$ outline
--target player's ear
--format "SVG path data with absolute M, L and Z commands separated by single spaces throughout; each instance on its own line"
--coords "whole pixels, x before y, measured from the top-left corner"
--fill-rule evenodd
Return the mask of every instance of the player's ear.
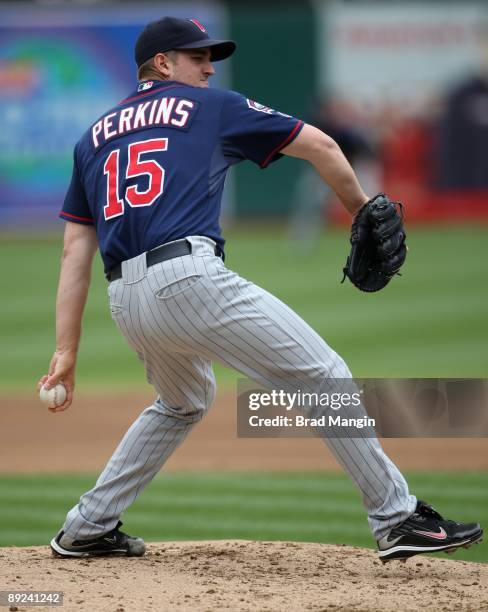
M 173 62 L 170 54 L 164 53 L 157 53 L 153 59 L 154 66 L 158 72 L 159 72 L 163 75 L 165 79 L 170 79 L 173 75 Z

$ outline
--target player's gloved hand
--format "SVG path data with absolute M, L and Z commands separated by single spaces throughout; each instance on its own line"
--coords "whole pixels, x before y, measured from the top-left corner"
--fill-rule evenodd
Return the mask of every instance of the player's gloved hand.
M 354 218 L 350 235 L 351 250 L 344 268 L 343 282 L 347 276 L 356 287 L 363 291 L 370 292 L 375 292 L 385 287 L 394 275 L 398 274 L 400 269 L 406 258 L 407 248 L 405 243 L 406 235 L 403 224 L 403 207 L 401 203 L 391 201 L 385 193 L 379 193 L 363 205 Z

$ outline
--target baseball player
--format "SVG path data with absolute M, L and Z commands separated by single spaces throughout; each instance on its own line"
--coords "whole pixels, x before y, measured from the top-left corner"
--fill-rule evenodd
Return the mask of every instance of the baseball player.
M 105 554 L 144 555 L 145 543 L 120 531 L 122 513 L 135 500 L 210 407 L 215 396 L 214 359 L 235 369 L 270 389 L 300 385 L 302 391 L 318 392 L 326 382 L 352 378 L 346 364 L 301 318 L 277 298 L 228 269 L 224 263 L 224 243 L 219 225 L 220 204 L 226 172 L 230 166 L 248 158 L 263 169 L 285 154 L 310 161 L 353 216 L 369 200 L 337 144 L 329 136 L 295 118 L 273 110 L 235 92 L 208 88 L 208 80 L 214 73 L 213 62 L 228 58 L 237 47 L 233 41 L 212 40 L 198 20 L 167 17 L 149 24 L 139 36 L 135 49 L 139 86 L 92 125 L 75 146 L 72 178 L 60 216 L 66 223 L 56 310 L 56 348 L 48 372 L 37 385 L 51 387 L 62 381 L 67 389 L 67 400 L 52 412 L 66 411 L 73 400 L 76 361 L 93 257 L 98 247 L 105 265 L 111 314 L 123 335 L 145 366 L 148 379 L 158 395 L 129 428 L 92 490 L 84 493 L 51 543 L 52 552 L 65 558 Z M 323 438 L 330 449 L 361 491 L 371 530 L 383 561 L 429 551 L 452 550 L 481 540 L 481 526 L 445 520 L 430 506 L 410 495 L 405 479 L 383 451 L 376 438 Z

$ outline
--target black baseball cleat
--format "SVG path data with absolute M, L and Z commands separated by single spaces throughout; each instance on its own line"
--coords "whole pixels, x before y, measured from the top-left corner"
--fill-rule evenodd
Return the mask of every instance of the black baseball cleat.
M 418 554 L 442 551 L 448 553 L 453 553 L 459 548 L 468 548 L 473 544 L 481 542 L 483 531 L 478 523 L 470 523 L 466 524 L 444 519 L 433 507 L 424 502 L 419 500 L 414 513 L 406 520 L 377 542 L 379 558 L 384 563 L 395 559 L 403 561 L 410 557 Z
M 145 552 L 145 542 L 140 538 L 130 536 L 118 530 L 122 523 L 119 521 L 116 527 L 110 531 L 93 539 L 87 540 L 74 540 L 62 531 L 49 543 L 54 556 L 71 558 L 78 557 L 115 555 L 134 556 L 143 556 Z

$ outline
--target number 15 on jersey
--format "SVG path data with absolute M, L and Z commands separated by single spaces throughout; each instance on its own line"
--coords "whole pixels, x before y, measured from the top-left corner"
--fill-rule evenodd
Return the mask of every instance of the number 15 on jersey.
M 168 138 L 159 138 L 134 142 L 128 146 L 128 162 L 125 171 L 124 180 L 125 192 L 122 200 L 119 195 L 120 177 L 124 172 L 119 163 L 120 149 L 113 150 L 108 156 L 104 165 L 104 173 L 106 177 L 106 203 L 104 207 L 104 218 L 108 220 L 124 214 L 124 205 L 126 201 L 131 207 L 146 206 L 152 205 L 163 192 L 164 188 L 165 171 L 163 167 L 153 159 L 140 159 L 143 154 L 166 151 L 168 147 Z M 147 190 L 140 190 L 137 185 L 126 186 L 126 180 L 148 174 L 149 182 Z

